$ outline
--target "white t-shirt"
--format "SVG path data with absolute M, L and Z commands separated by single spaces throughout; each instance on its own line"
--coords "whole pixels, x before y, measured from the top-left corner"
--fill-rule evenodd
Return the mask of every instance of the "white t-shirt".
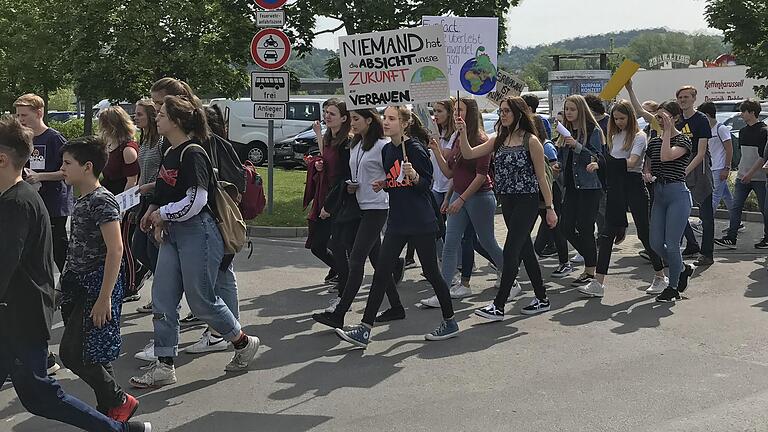
M 718 122 L 712 129 L 711 132 L 712 137 L 708 140 L 708 146 L 711 156 L 711 171 L 719 171 L 726 168 L 726 155 L 723 143 L 728 140 L 732 139 L 730 130 L 724 125 Z
M 432 190 L 441 193 L 446 193 L 450 187 L 450 180 L 441 171 L 435 156 L 430 149 L 430 156 L 433 168 L 433 179 Z M 448 139 L 442 137 L 438 140 L 442 149 L 451 149 L 457 136 L 455 131 Z
M 627 171 L 630 172 L 642 173 L 644 161 L 644 157 L 647 146 L 647 138 L 644 132 L 640 131 L 635 135 L 631 149 L 626 152 L 623 148 L 626 135 L 626 131 L 621 131 L 612 138 L 611 156 L 618 159 L 629 159 L 631 155 L 641 156 L 638 162 L 633 168 L 628 166 Z
M 386 173 L 383 167 L 382 152 L 384 146 L 390 141 L 389 137 L 378 140 L 371 149 L 364 152 L 362 142 L 357 144 L 350 151 L 350 157 L 349 164 L 351 172 L 352 180 L 358 182 L 358 187 L 356 191 L 356 197 L 361 210 L 388 209 L 388 193 L 382 191 L 374 192 L 372 186 L 373 181 L 386 179 Z

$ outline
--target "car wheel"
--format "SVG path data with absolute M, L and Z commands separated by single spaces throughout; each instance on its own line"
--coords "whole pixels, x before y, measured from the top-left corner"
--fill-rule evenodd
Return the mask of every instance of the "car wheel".
M 267 160 L 267 151 L 266 146 L 260 143 L 256 143 L 247 151 L 246 157 L 250 162 L 257 166 L 263 165 Z

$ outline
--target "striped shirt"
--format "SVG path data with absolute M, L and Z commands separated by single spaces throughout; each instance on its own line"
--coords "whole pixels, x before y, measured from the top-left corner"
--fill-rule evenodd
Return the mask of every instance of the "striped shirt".
M 140 168 L 140 176 L 138 184 L 143 185 L 150 183 L 154 183 L 157 177 L 162 158 L 161 148 L 162 146 L 162 138 L 152 147 L 150 147 L 149 143 L 144 143 L 140 146 L 138 154 L 138 160 Z
M 689 162 L 692 147 L 690 138 L 683 134 L 679 134 L 671 138 L 671 147 L 683 147 L 688 151 L 684 155 L 677 159 L 665 162 L 661 161 L 662 138 L 658 136 L 652 138 L 648 145 L 647 154 L 650 160 L 652 175 L 656 177 L 658 181 L 663 183 L 684 182 L 686 177 L 685 170 Z

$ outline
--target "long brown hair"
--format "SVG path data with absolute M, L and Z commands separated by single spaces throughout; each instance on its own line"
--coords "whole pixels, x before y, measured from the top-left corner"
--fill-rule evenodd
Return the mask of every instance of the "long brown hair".
M 148 127 L 144 129 L 141 129 L 140 141 L 140 145 L 146 144 L 152 149 L 159 141 L 160 136 L 157 128 L 155 104 L 149 99 L 141 99 L 136 104 L 137 108 L 142 107 L 147 118 Z
M 205 141 L 210 136 L 210 132 L 205 114 L 203 108 L 198 106 L 187 97 L 179 96 L 165 96 L 164 100 L 164 104 L 168 118 L 179 126 L 184 132 L 192 135 L 202 141 Z
M 323 105 L 324 110 L 330 107 L 336 107 L 340 113 L 340 117 L 346 117 L 346 120 L 342 124 L 336 136 L 333 136 L 331 129 L 327 128 L 323 138 L 323 142 L 332 147 L 337 147 L 348 140 L 350 136 L 351 122 L 349 114 L 347 110 L 345 102 L 337 98 L 330 98 Z
M 191 87 L 185 82 L 176 78 L 164 77 L 155 82 L 150 89 L 151 92 L 160 92 L 164 93 L 164 96 L 184 96 L 198 107 L 202 107 L 202 103 L 198 97 L 194 93 Z
M 483 126 L 482 117 L 477 102 L 474 98 L 462 97 L 458 101 L 465 105 L 465 114 L 464 119 L 466 126 L 466 130 L 469 143 L 473 147 L 486 141 L 488 138 L 484 131 Z
M 377 141 L 384 138 L 383 127 L 381 117 L 375 109 L 362 109 L 358 110 L 354 110 L 351 112 L 365 119 L 371 119 L 371 123 L 369 125 L 367 130 L 364 135 L 355 135 L 351 142 L 351 148 L 362 142 L 362 147 L 363 151 L 368 151 L 373 148 L 373 147 Z
M 609 117 L 607 144 L 609 151 L 613 146 L 613 138 L 622 131 L 618 127 L 615 122 L 613 115 L 614 112 L 619 112 L 628 118 L 626 127 L 622 130 L 626 133 L 622 149 L 624 151 L 631 151 L 636 136 L 640 131 L 635 110 L 630 102 L 626 100 L 619 100 L 611 109 Z
M 577 121 L 573 123 L 567 120 L 565 114 L 563 114 L 563 124 L 570 132 L 577 131 L 578 135 L 573 138 L 586 145 L 590 137 L 586 136 L 588 127 L 591 126 L 599 131 L 601 139 L 601 143 L 605 142 L 602 130 L 595 118 L 584 97 L 580 95 L 570 95 L 565 100 L 563 107 L 563 112 L 565 112 L 565 105 L 569 102 L 573 103 L 577 109 Z M 564 138 L 562 135 L 558 140 L 558 146 L 564 146 Z
M 500 106 L 503 110 L 504 103 L 508 106 L 514 119 L 512 125 L 505 127 L 499 119 L 498 133 L 494 146 L 496 151 L 503 146 L 507 138 L 517 129 L 521 129 L 529 134 L 536 135 L 536 128 L 529 108 L 523 99 L 518 96 L 512 96 L 501 101 Z
M 455 121 L 455 105 L 456 101 L 455 98 L 449 98 L 449 99 L 436 102 L 435 105 L 440 105 L 447 113 L 447 121 L 445 127 L 437 123 L 438 130 L 442 138 L 447 139 L 451 137 L 456 130 Z
M 100 129 L 100 136 L 106 142 L 109 149 L 113 150 L 122 144 L 133 141 L 136 128 L 127 112 L 119 106 L 110 106 L 99 113 L 98 117 Z

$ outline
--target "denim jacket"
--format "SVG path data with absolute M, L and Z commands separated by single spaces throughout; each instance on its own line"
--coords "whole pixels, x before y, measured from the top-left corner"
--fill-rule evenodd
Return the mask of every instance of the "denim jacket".
M 572 169 L 574 183 L 577 189 L 590 190 L 601 189 L 602 185 L 599 177 L 598 172 L 590 173 L 586 170 L 587 165 L 593 161 L 593 156 L 596 158 L 601 170 L 605 170 L 605 159 L 603 154 L 601 137 L 599 128 L 596 127 L 592 129 L 587 145 L 577 142 L 576 147 L 572 148 L 565 146 L 558 148 L 558 161 L 562 168 L 561 172 L 565 172 L 565 165 L 568 159 L 569 153 L 573 151 Z

